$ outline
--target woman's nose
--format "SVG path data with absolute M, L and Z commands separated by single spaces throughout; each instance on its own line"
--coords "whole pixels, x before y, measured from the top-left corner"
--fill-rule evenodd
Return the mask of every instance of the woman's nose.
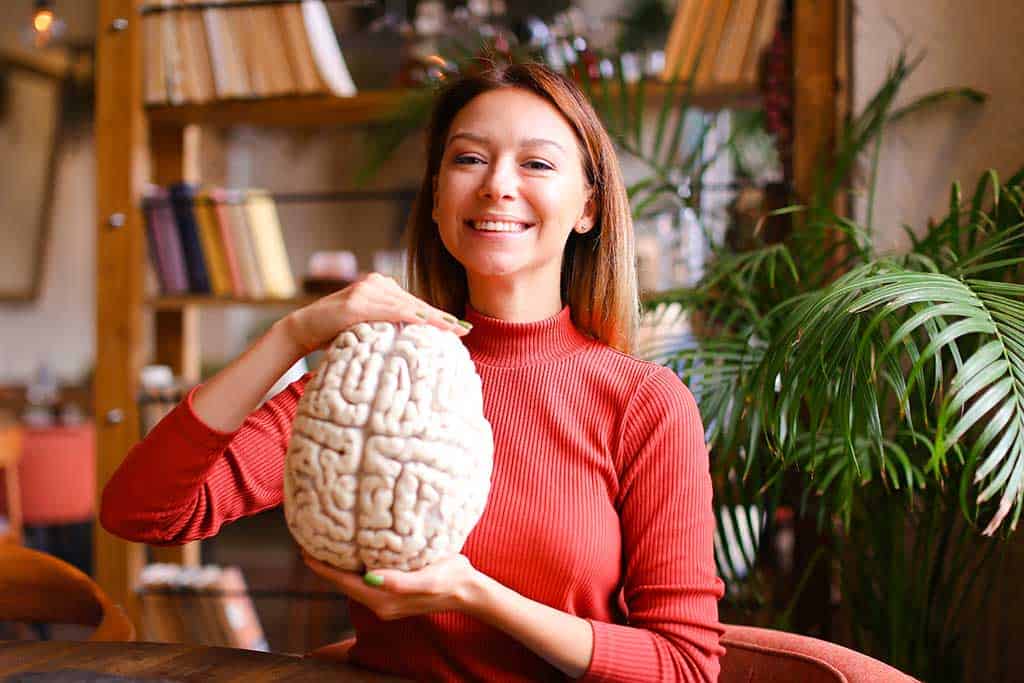
M 514 169 L 507 163 L 498 162 L 491 165 L 481 183 L 478 196 L 491 200 L 497 200 L 516 197 L 518 179 Z

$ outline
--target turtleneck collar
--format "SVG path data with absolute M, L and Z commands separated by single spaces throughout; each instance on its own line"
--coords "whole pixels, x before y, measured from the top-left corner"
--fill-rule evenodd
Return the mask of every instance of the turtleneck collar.
M 591 340 L 578 330 L 573 324 L 569 307 L 565 305 L 558 314 L 543 320 L 525 323 L 511 322 L 484 315 L 467 303 L 464 318 L 474 326 L 469 333 L 462 338 L 474 361 L 494 366 L 511 367 L 530 365 L 552 361 L 572 354 L 590 344 Z

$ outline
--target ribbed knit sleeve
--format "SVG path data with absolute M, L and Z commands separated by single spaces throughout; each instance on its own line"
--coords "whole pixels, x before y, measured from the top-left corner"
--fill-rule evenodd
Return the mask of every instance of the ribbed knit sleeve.
M 621 522 L 624 563 L 624 592 L 628 621 L 627 626 L 590 620 L 595 638 L 592 659 L 583 681 L 716 681 L 719 670 L 718 658 L 724 651 L 718 642 L 722 632 L 716 606 L 724 591 L 716 572 L 713 554 L 714 521 L 708 456 L 700 414 L 692 395 L 670 369 L 660 368 L 647 377 L 632 398 L 623 417 L 616 465 L 620 483 L 617 501 Z
M 103 527 L 113 534 L 130 540 L 152 544 L 178 544 L 215 535 L 223 524 L 280 504 L 282 498 L 284 458 L 297 406 L 309 374 L 287 387 L 248 416 L 242 426 L 231 434 L 208 427 L 191 408 L 195 388 L 139 442 L 132 448 L 105 487 L 101 499 L 100 520 Z

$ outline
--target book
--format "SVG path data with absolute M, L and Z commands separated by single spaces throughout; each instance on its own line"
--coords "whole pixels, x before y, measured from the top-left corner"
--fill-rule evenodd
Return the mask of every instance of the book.
M 302 94 L 323 93 L 327 91 L 326 85 L 320 77 L 311 49 L 305 26 L 301 7 L 296 4 L 287 4 L 276 7 L 283 35 L 286 52 L 294 80 L 295 89 Z
M 141 596 L 142 640 L 156 642 L 179 643 L 186 642 L 187 638 L 185 625 L 182 619 L 182 614 L 177 608 L 177 600 L 173 592 L 177 590 L 177 577 L 179 566 L 167 564 L 150 564 L 143 568 L 139 576 L 138 586 Z
M 236 648 L 263 651 L 270 651 L 257 613 L 251 599 L 247 593 L 247 586 L 241 570 L 235 566 L 222 567 L 214 584 L 216 588 L 222 595 L 216 600 L 214 612 L 221 632 L 226 634 L 228 641 L 227 646 Z
M 260 620 L 250 597 L 242 571 L 236 566 L 206 565 L 198 568 L 164 563 L 155 563 L 144 566 L 139 576 L 139 590 L 141 594 L 143 638 L 148 641 L 185 643 L 265 651 L 269 649 Z
M 162 293 L 167 294 L 180 294 L 188 291 L 188 276 L 178 229 L 167 189 L 152 184 L 145 191 L 143 205 L 149 251 Z
M 745 55 L 755 30 L 759 5 L 759 0 L 733 0 L 730 16 L 720 42 L 717 54 L 714 72 L 712 78 L 714 82 L 734 85 L 743 83 L 742 70 Z
M 257 189 L 246 190 L 244 203 L 246 220 L 252 239 L 259 272 L 266 297 L 288 298 L 296 295 L 297 287 L 288 260 L 279 219 L 274 201 L 266 191 Z
M 754 31 L 744 57 L 742 71 L 741 82 L 755 84 L 759 81 L 760 64 L 762 55 L 772 41 L 778 28 L 783 10 L 783 0 L 760 0 L 758 13 Z
M 188 276 L 189 292 L 207 294 L 211 291 L 210 280 L 200 238 L 199 231 L 194 212 L 194 204 L 196 196 L 196 185 L 179 181 L 168 188 L 169 197 L 178 230 Z
M 240 50 L 248 77 L 250 89 L 249 95 L 255 97 L 267 97 L 273 94 L 269 76 L 267 64 L 263 57 L 261 49 L 261 28 L 258 14 L 253 11 L 254 7 L 233 7 L 230 11 L 238 29 L 237 33 Z
M 663 80 L 670 81 L 675 77 L 681 82 L 687 82 L 694 74 L 694 70 L 709 16 L 707 9 L 710 0 L 680 0 L 674 16 L 665 50 L 665 67 L 663 73 Z
M 209 190 L 202 189 L 197 192 L 194 203 L 194 213 L 206 262 L 211 284 L 212 293 L 219 296 L 231 296 L 235 293 L 232 286 L 231 274 L 227 262 L 213 199 L 212 201 Z
M 707 20 L 706 31 L 701 38 L 702 46 L 700 63 L 696 70 L 695 81 L 697 87 L 707 87 L 712 81 L 712 76 L 717 66 L 718 54 L 722 47 L 723 36 L 726 32 L 727 22 L 730 17 L 734 0 L 718 0 L 706 8 L 709 15 Z
M 239 268 L 237 249 L 233 232 L 228 222 L 230 218 L 226 205 L 228 201 L 228 192 L 222 188 L 212 186 L 207 193 L 214 213 L 216 226 L 231 285 L 231 290 L 235 296 L 248 296 L 248 291 Z
M 218 98 L 241 98 L 251 95 L 251 89 L 240 32 L 241 26 L 238 12 L 233 9 L 209 6 L 202 11 L 208 47 L 210 52 L 215 91 Z M 216 5 L 223 4 L 225 0 L 208 0 L 207 5 Z
M 185 74 L 182 59 L 182 48 L 179 41 L 179 32 L 177 28 L 176 13 L 172 11 L 163 11 L 155 14 L 160 25 L 161 53 L 164 65 L 163 70 L 166 81 L 166 87 L 167 101 L 172 104 L 182 104 L 186 99 L 186 93 L 184 81 Z M 172 8 L 175 4 L 175 0 L 158 0 L 157 4 L 165 10 Z
M 193 6 L 198 4 L 204 0 L 178 0 L 178 5 L 182 10 L 173 13 L 177 18 L 178 41 L 181 48 L 181 60 L 183 72 L 183 84 L 184 96 L 189 101 L 199 103 L 210 101 L 216 95 L 209 53 L 202 16 Z
M 251 7 L 256 24 L 260 29 L 259 57 L 264 65 L 270 94 L 281 95 L 297 92 L 296 81 L 292 73 L 285 44 L 284 28 L 279 19 L 279 14 L 273 5 Z
M 144 81 L 143 85 L 144 93 L 144 103 L 149 104 L 163 104 L 168 100 L 166 69 L 163 52 L 162 25 L 161 16 L 156 13 L 142 14 L 142 40 Z M 160 0 L 148 0 L 143 4 L 143 9 L 161 5 Z
M 331 23 L 327 9 L 322 0 L 302 0 L 301 6 L 303 18 L 313 58 L 322 79 L 330 93 L 342 97 L 354 96 L 357 91 L 341 51 L 340 45 Z
M 240 275 L 244 285 L 245 295 L 257 299 L 265 296 L 266 292 L 260 272 L 255 246 L 246 215 L 244 204 L 245 199 L 244 192 L 239 190 L 224 190 L 222 203 L 218 204 L 222 224 L 227 227 L 235 253 Z

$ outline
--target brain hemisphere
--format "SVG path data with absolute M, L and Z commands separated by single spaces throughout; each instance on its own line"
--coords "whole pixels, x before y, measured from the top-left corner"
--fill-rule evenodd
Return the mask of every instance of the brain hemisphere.
M 342 333 L 328 350 L 299 403 L 286 458 L 285 479 L 285 512 L 292 535 L 310 555 L 341 568 L 354 571 L 383 567 L 413 570 L 427 565 L 446 554 L 459 551 L 484 510 L 490 486 L 493 446 L 490 424 L 484 419 L 480 380 L 465 348 L 454 334 L 424 325 L 395 326 L 389 323 L 362 323 Z

